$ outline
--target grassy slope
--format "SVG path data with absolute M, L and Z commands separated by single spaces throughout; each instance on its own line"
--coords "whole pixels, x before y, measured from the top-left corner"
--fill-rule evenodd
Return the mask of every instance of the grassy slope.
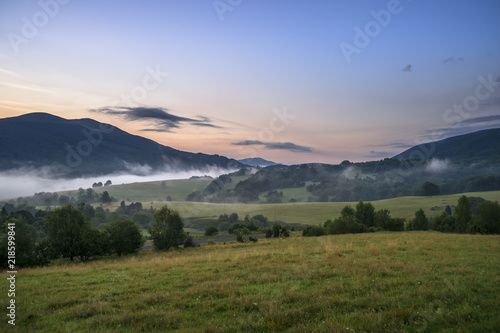
M 188 194 L 192 193 L 194 191 L 201 191 L 214 179 L 190 179 L 168 180 L 165 181 L 165 186 L 162 186 L 162 181 L 158 181 L 138 183 L 118 185 L 98 188 L 94 188 L 96 193 L 101 193 L 106 190 L 111 196 L 120 200 L 125 200 L 129 199 L 134 202 L 138 201 L 144 203 L 158 201 L 165 201 L 166 197 L 169 196 L 176 201 L 184 201 Z M 72 191 L 71 196 L 76 196 L 76 191 Z
M 202 190 L 213 180 L 207 179 L 191 179 L 187 180 L 166 180 L 166 186 L 162 188 L 161 181 L 120 185 L 116 185 L 93 189 L 100 194 L 106 190 L 111 196 L 121 200 L 128 199 L 142 202 L 145 208 L 152 206 L 158 208 L 166 204 L 180 212 L 184 218 L 217 218 L 220 214 L 236 212 L 243 218 L 247 214 L 251 215 L 261 214 L 268 216 L 271 221 L 276 219 L 291 223 L 317 224 L 339 216 L 342 208 L 348 204 L 355 206 L 357 202 L 302 203 L 270 204 L 217 204 L 182 202 L 188 194 L 196 190 Z M 448 205 L 456 205 L 461 194 L 450 195 L 427 197 L 402 197 L 376 201 L 372 201 L 376 209 L 389 209 L 393 217 L 403 217 L 409 219 L 413 217 L 416 210 L 423 208 L 429 218 L 439 214 Z M 281 189 L 284 193 L 284 199 L 288 200 L 292 197 L 306 199 L 309 195 L 303 187 L 298 189 Z M 480 192 L 464 193 L 468 196 L 477 196 L 494 201 L 500 201 L 500 191 L 492 191 L 488 192 Z M 230 188 L 248 176 L 234 177 L 233 182 L 225 187 Z M 113 203 L 107 207 L 114 210 L 120 203 Z M 167 195 L 177 202 L 164 202 Z M 64 192 L 72 196 L 76 196 L 76 191 Z
M 276 204 L 217 204 L 201 203 L 179 202 L 172 202 L 167 205 L 179 211 L 183 217 L 189 218 L 204 217 L 206 218 L 211 217 L 215 218 L 222 214 L 226 213 L 237 212 L 242 219 L 246 214 L 252 215 L 261 214 L 267 216 L 271 220 L 281 220 L 290 223 L 296 223 L 315 224 L 322 223 L 328 219 L 332 219 L 340 215 L 341 209 L 348 204 L 354 207 L 357 202 L 325 203 L 298 203 Z M 452 206 L 457 204 L 459 198 L 462 194 L 451 195 L 428 197 L 403 197 L 377 201 L 372 202 L 376 209 L 390 209 L 392 217 L 402 217 L 411 219 L 419 208 L 423 208 L 429 218 L 439 215 L 445 209 L 446 205 Z M 476 192 L 466 193 L 467 196 L 477 196 L 494 201 L 500 201 L 500 191 L 493 191 L 489 192 Z M 164 203 L 155 203 L 151 206 L 158 208 L 166 204 Z
M 192 332 L 268 332 L 273 331 L 310 332 L 494 332 L 500 325 L 500 244 L 498 236 L 459 235 L 428 232 L 384 233 L 266 240 L 253 244 L 215 245 L 163 253 L 144 251 L 137 256 L 82 263 L 59 262 L 59 266 L 19 271 L 16 282 L 16 300 L 17 318 L 14 332 L 69 332 L 77 331 L 114 332 L 165 331 Z M 8 297 L 1 297 L 0 306 L 5 310 Z M 6 319 L 0 323 L 1 330 L 8 324 Z

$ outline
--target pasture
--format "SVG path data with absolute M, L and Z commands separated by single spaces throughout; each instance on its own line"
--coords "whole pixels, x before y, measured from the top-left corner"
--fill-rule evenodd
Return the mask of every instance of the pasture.
M 433 232 L 404 232 L 329 236 L 314 238 L 293 237 L 288 239 L 261 240 L 256 243 L 206 245 L 196 248 L 174 250 L 169 252 L 141 251 L 138 255 L 108 258 L 84 263 L 63 261 L 53 262 L 50 267 L 19 270 L 16 281 L 16 326 L 7 330 L 17 332 L 68 332 L 83 331 L 106 332 L 420 332 L 494 332 L 500 325 L 500 237 L 494 236 L 445 234 Z M 5 310 L 8 300 L 2 296 L 0 304 Z M 6 333 L 6 317 L 0 325 Z

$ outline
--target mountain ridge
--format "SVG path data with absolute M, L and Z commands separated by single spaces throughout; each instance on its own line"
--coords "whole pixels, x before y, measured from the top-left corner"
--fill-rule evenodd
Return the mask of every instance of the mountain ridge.
M 70 178 L 91 175 L 96 175 L 130 171 L 130 165 L 148 166 L 152 172 L 165 170 L 170 171 L 192 169 L 201 170 L 216 167 L 231 169 L 241 168 L 243 165 L 235 160 L 223 156 L 198 153 L 185 152 L 158 143 L 150 139 L 128 133 L 115 126 L 99 122 L 90 118 L 74 119 L 67 119 L 50 114 L 37 112 L 14 117 L 0 119 L 0 167 L 2 171 L 26 167 L 38 168 L 47 167 L 51 169 L 53 176 Z
M 493 128 L 450 137 L 436 141 L 420 144 L 412 147 L 392 157 L 399 160 L 418 159 L 429 160 L 433 158 L 446 159 L 452 162 L 462 161 L 495 160 L 500 161 L 500 128 Z

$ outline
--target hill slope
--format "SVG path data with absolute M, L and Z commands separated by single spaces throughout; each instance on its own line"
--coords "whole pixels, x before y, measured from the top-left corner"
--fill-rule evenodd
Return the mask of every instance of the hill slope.
M 500 128 L 494 129 L 484 130 L 468 134 L 452 137 L 438 141 L 415 146 L 393 157 L 394 159 L 403 160 L 415 158 L 430 160 L 432 158 L 447 159 L 452 162 L 463 161 L 468 161 L 472 162 L 479 161 L 491 161 L 500 162 Z
M 48 167 L 52 175 L 71 177 L 106 174 L 114 172 L 125 171 L 136 173 L 163 170 L 172 171 L 176 170 L 203 169 L 208 167 L 235 168 L 242 167 L 241 163 L 223 156 L 184 152 L 157 143 L 151 140 L 125 132 L 116 127 L 89 119 L 77 119 L 69 120 L 45 113 L 32 113 L 16 117 L 0 119 L 0 170 L 16 169 L 22 167 L 31 167 L 35 168 Z

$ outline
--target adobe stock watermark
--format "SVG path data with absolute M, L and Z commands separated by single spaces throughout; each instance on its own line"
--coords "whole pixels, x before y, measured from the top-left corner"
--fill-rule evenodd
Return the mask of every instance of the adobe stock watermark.
M 240 6 L 243 2 L 243 0 L 214 0 L 212 4 L 214 9 L 218 16 L 221 22 L 224 21 L 224 17 L 227 12 L 232 12 L 236 7 Z
M 392 22 L 393 16 L 400 14 L 404 8 L 399 0 L 389 0 L 387 4 L 386 9 L 382 9 L 378 11 L 370 10 L 370 15 L 374 18 L 364 25 L 363 29 L 356 25 L 353 29 L 355 33 L 352 44 L 346 42 L 342 42 L 338 45 L 348 64 L 352 63 L 352 56 L 355 54 L 360 54 L 362 49 L 366 48 L 371 42 L 375 38 L 381 33 L 382 29 L 387 27 Z
M 30 40 L 36 37 L 41 29 L 48 25 L 48 24 L 59 12 L 62 5 L 68 4 L 71 0 L 40 0 L 38 4 L 41 10 L 37 11 L 29 18 L 25 16 L 21 17 L 22 25 L 19 33 L 9 32 L 7 36 L 11 46 L 15 53 L 18 53 L 20 46 L 29 43 Z
M 7 316 L 10 320 L 6 321 L 11 325 L 15 325 L 16 315 L 16 299 L 15 301 L 16 293 L 16 273 L 17 275 L 16 266 L 16 240 L 15 223 L 9 222 L 7 226 L 8 232 L 7 256 L 8 260 L 7 261 L 8 271 L 9 277 L 6 278 L 8 282 L 9 286 L 7 295 L 9 299 L 7 310 L 8 311 Z
M 86 139 L 79 141 L 75 147 L 66 146 L 66 166 L 63 166 L 55 161 L 52 166 L 60 169 L 62 168 L 67 172 L 76 167 L 82 162 L 84 158 L 90 155 L 95 147 L 99 146 L 103 142 L 105 134 L 109 134 L 114 130 L 113 126 L 100 123 L 99 129 L 87 129 L 81 130 Z M 132 107 L 137 106 L 146 99 L 149 93 L 160 86 L 169 73 L 161 70 L 160 65 L 156 65 L 154 69 L 148 65 L 145 69 L 146 73 L 143 78 L 141 84 L 132 87 L 128 93 L 121 94 L 120 98 L 111 102 L 111 107 L 116 107 L 123 106 Z

